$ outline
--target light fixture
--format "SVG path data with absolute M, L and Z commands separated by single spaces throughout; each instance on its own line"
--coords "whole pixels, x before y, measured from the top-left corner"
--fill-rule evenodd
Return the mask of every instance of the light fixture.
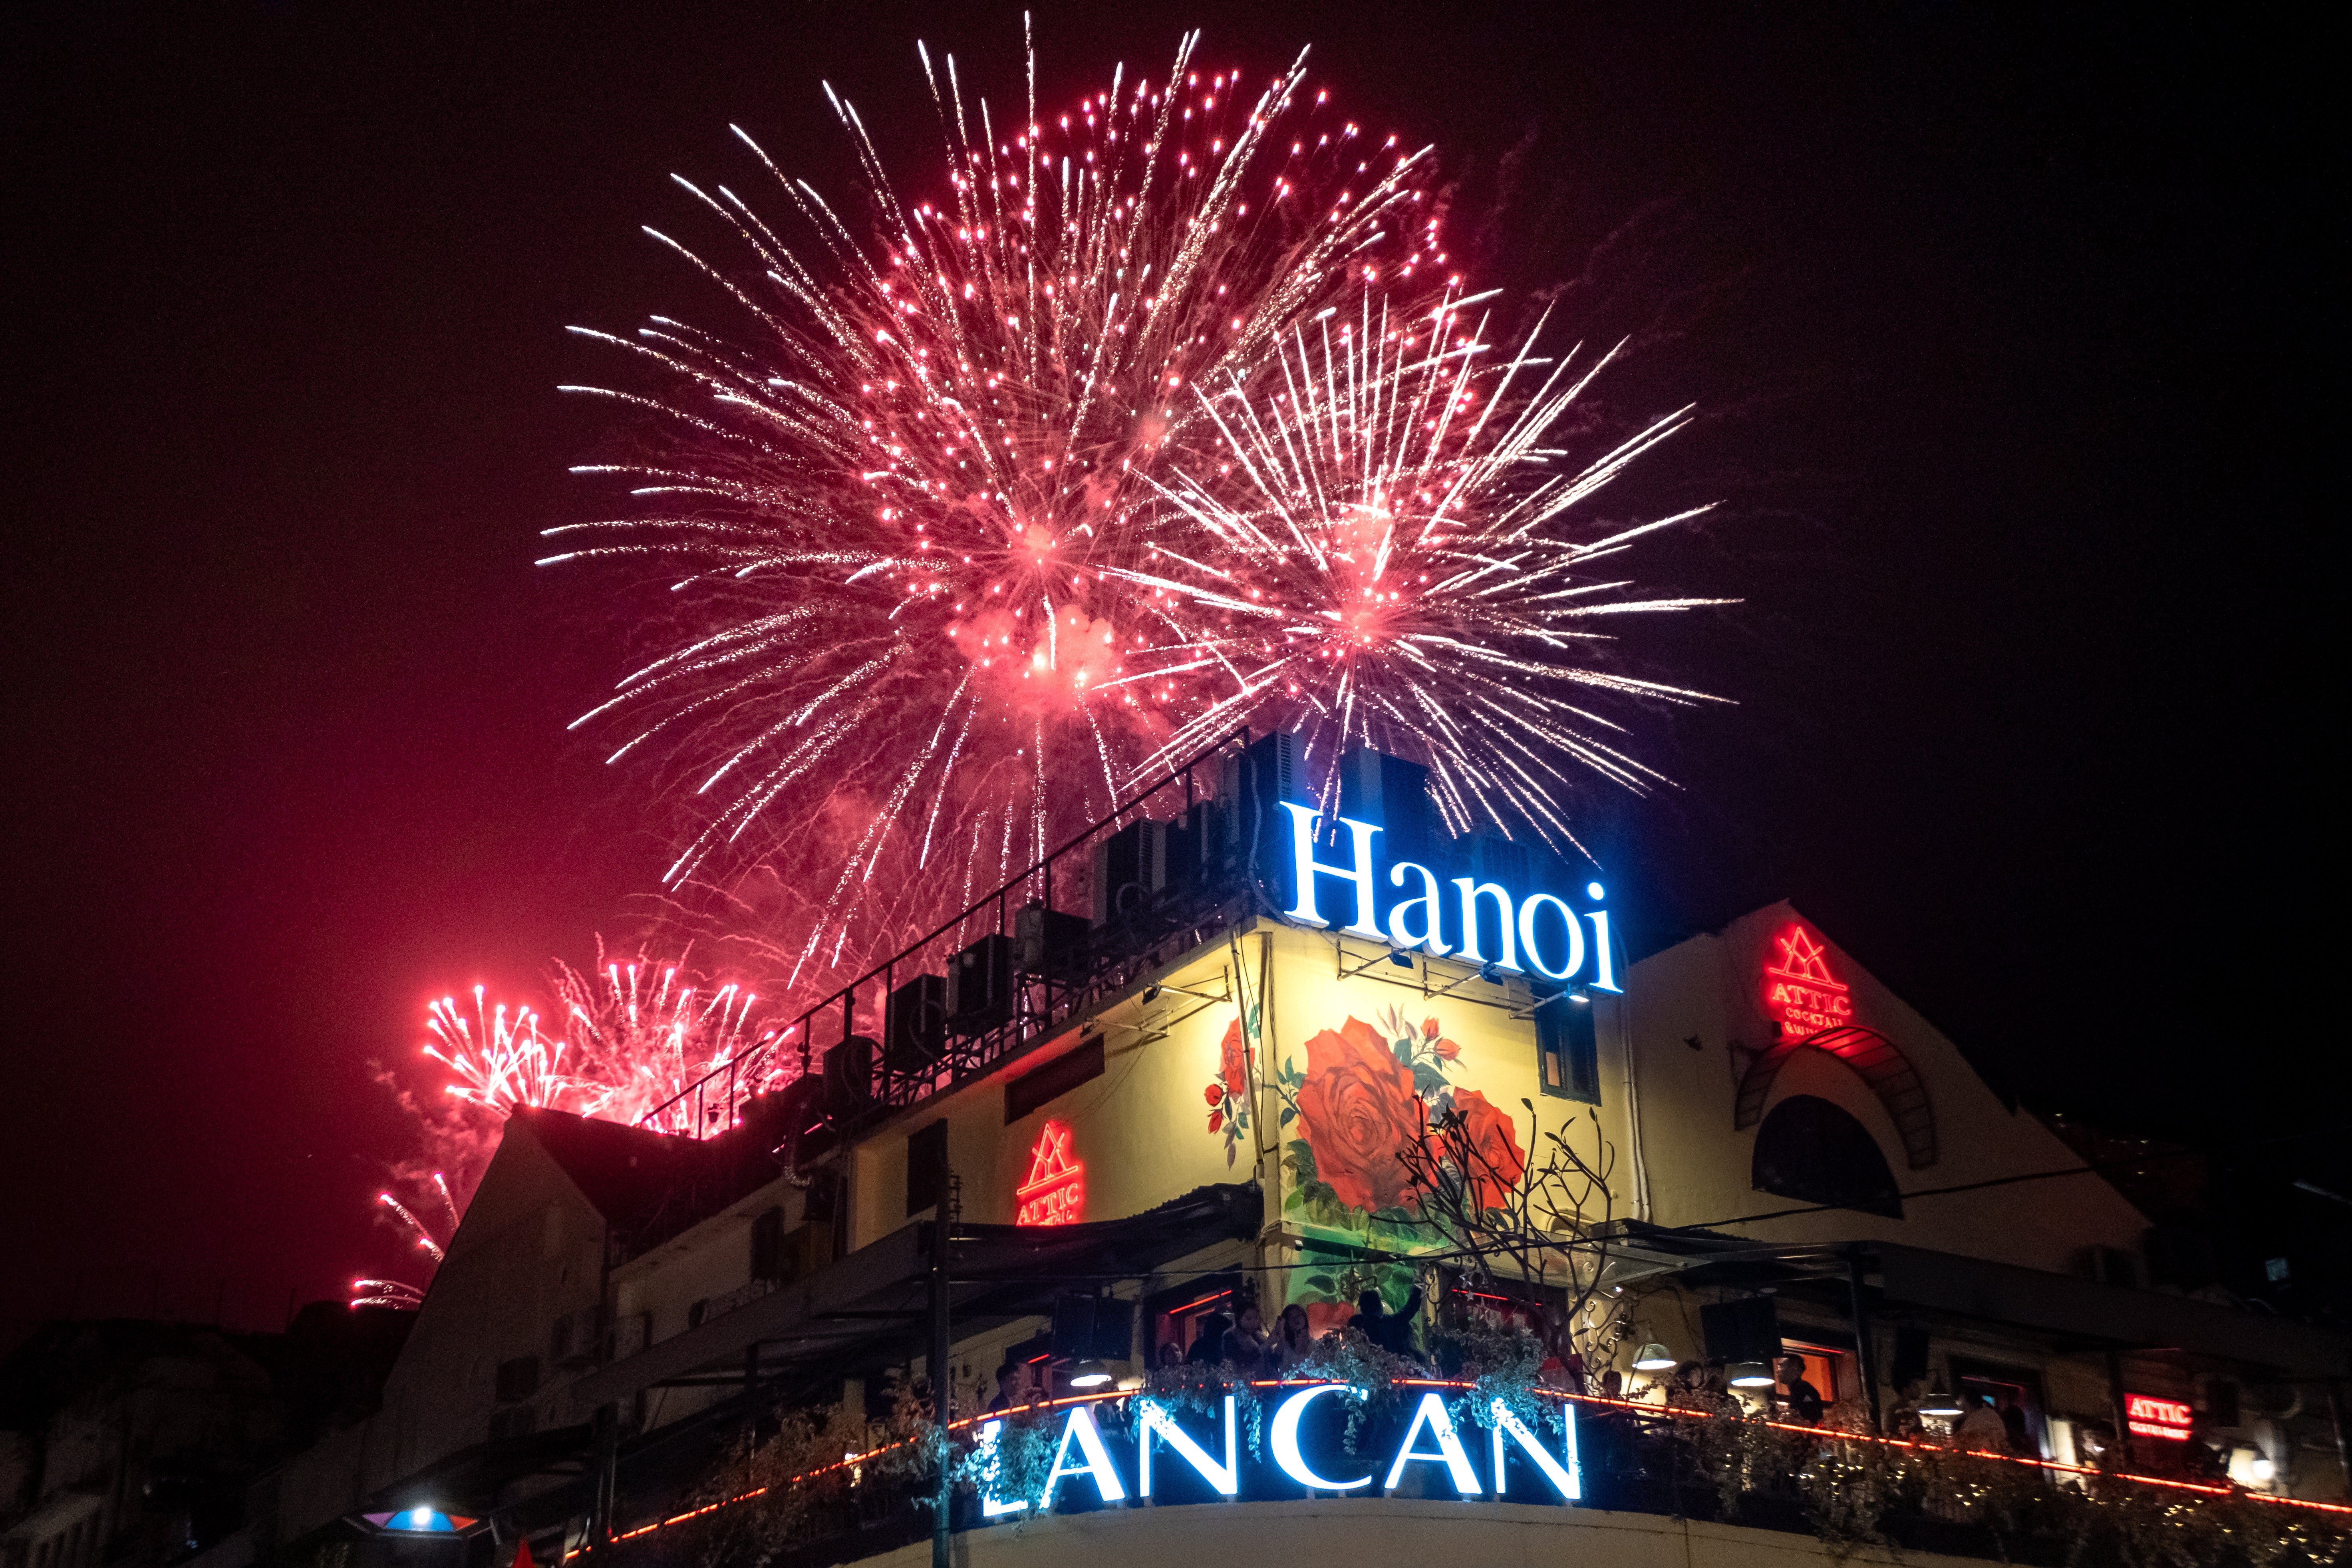
M 1963 1407 L 1958 1399 L 1939 1386 L 1924 1396 L 1918 1406 L 1918 1412 L 1923 1415 L 1941 1417 L 1956 1417 L 1963 1415 Z
M 1589 990 L 1581 985 L 1571 985 L 1567 994 L 1575 1004 L 1589 1005 L 1591 999 Z
M 1759 1388 L 1772 1386 L 1775 1380 L 1769 1367 L 1762 1362 L 1748 1361 L 1731 1363 L 1729 1370 L 1729 1386 L 1739 1388 Z
M 1391 952 L 1391 961 L 1393 965 L 1409 969 L 1413 967 L 1415 962 L 1409 952 Z
M 2259 1484 L 2267 1485 L 2275 1479 L 2275 1463 L 2266 1456 L 2259 1453 L 2248 1462 L 2247 1470 L 2252 1480 Z
M 1090 1359 L 1077 1363 L 1066 1381 L 1072 1388 L 1087 1389 L 1103 1386 L 1113 1382 L 1113 1374 L 1102 1362 Z
M 1654 1342 L 1642 1344 L 1632 1364 L 1637 1370 L 1648 1372 L 1670 1369 L 1675 1365 L 1675 1359 L 1663 1343 Z
M 1148 1005 L 1157 1000 L 1160 993 L 1160 987 L 1157 984 L 1147 986 L 1140 998 L 1143 1004 Z

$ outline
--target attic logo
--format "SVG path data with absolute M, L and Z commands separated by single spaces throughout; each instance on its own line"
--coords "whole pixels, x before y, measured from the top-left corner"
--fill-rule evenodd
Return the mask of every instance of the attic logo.
M 1790 924 L 1773 939 L 1780 954 L 1778 963 L 1768 963 L 1763 971 L 1766 1012 L 1780 1024 L 1784 1037 L 1798 1037 L 1853 1024 L 1853 1006 L 1848 986 L 1835 979 L 1828 966 L 1823 943 L 1801 924 Z
M 1083 1163 L 1070 1157 L 1071 1130 L 1059 1122 L 1046 1121 L 1032 1153 L 1032 1163 L 1027 1178 L 1016 1190 L 1016 1226 L 1051 1226 L 1076 1222 L 1082 1218 L 1085 1194 Z

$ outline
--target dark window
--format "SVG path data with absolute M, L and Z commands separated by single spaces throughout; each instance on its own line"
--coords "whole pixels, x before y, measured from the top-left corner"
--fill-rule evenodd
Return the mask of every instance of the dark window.
M 1900 1218 L 1903 1212 L 1898 1190 L 1887 1162 L 1868 1131 L 1851 1114 L 1818 1097 L 1797 1095 L 1781 1101 L 1765 1119 L 1758 1131 L 1752 1163 L 1752 1184 L 1758 1190 L 1806 1202 L 1833 1205 Z
M 1536 1014 L 1539 1089 L 1544 1095 L 1569 1099 L 1596 1105 L 1601 1103 L 1595 1026 L 1592 1003 L 1559 991 L 1547 997 L 1539 993 Z
M 940 1202 L 948 1173 L 947 1122 L 941 1119 L 909 1135 L 907 1143 L 907 1178 L 906 1214 L 912 1215 Z
M 496 1397 L 503 1403 L 530 1398 L 537 1392 L 540 1380 L 540 1358 L 534 1354 L 500 1362 L 496 1370 Z
M 783 1211 L 780 1208 L 770 1208 L 755 1217 L 751 1227 L 751 1278 L 756 1280 L 780 1281 L 786 1278 L 783 1241 Z
M 1008 1125 L 1081 1084 L 1103 1074 L 1105 1063 L 1104 1042 L 1098 1035 L 1061 1057 L 1008 1083 L 1005 1089 L 1005 1121 Z

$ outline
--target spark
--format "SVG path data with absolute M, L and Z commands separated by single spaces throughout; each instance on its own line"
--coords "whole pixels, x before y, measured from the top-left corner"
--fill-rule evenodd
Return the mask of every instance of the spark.
M 676 182 L 727 247 L 714 255 L 650 228 L 740 314 L 726 334 L 659 315 L 629 336 L 574 329 L 642 367 L 643 386 L 566 388 L 612 400 L 652 429 L 648 455 L 580 470 L 627 488 L 620 514 L 550 530 L 561 561 L 633 568 L 663 592 L 653 651 L 576 723 L 614 732 L 610 760 L 651 767 L 688 823 L 665 883 L 743 912 L 784 904 L 798 934 L 765 942 L 795 989 L 811 967 L 870 958 L 1029 865 L 1150 773 L 1232 724 L 1310 728 L 1324 767 L 1360 741 L 1432 762 L 1446 816 L 1573 844 L 1567 795 L 1587 775 L 1638 791 L 1661 781 L 1632 751 L 1622 707 L 1701 700 L 1703 694 L 1627 672 L 1597 628 L 1601 616 L 1680 610 L 1714 600 L 1632 596 L 1590 571 L 1659 522 L 1580 538 L 1573 510 L 1689 417 L 1675 414 L 1580 467 L 1556 467 L 1564 416 L 1606 360 L 1496 352 L 1445 247 L 1433 151 L 1364 133 L 1307 79 L 1305 54 L 1276 74 L 1201 70 L 1192 33 L 1162 79 L 1112 78 L 1060 113 L 1003 115 L 919 51 L 945 145 L 927 197 L 899 193 L 853 106 L 826 89 L 861 163 L 863 226 L 737 132 L 782 199 L 795 239 L 728 186 Z

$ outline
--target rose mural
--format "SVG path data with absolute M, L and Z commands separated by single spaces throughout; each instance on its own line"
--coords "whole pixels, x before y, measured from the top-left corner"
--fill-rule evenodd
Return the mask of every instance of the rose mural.
M 1237 1015 L 1228 1026 L 1221 1043 L 1218 1073 L 1206 1087 L 1203 1096 L 1210 1110 L 1207 1131 L 1213 1135 L 1223 1134 L 1228 1166 L 1236 1165 L 1240 1136 L 1249 1126 L 1248 1065 L 1243 1018 Z

